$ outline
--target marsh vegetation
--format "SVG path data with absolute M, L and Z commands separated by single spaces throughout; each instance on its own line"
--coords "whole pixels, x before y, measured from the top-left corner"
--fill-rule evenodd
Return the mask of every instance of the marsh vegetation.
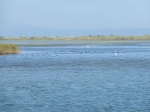
M 14 54 L 19 53 L 19 47 L 17 45 L 11 44 L 0 44 L 0 55 L 7 54 Z
M 150 35 L 136 36 L 123 36 L 109 35 L 111 36 L 99 35 L 94 36 L 92 35 L 87 35 L 89 36 L 84 36 L 68 37 L 63 37 L 59 36 L 53 37 L 43 36 L 39 36 L 25 37 L 21 36 L 23 37 L 14 37 L 16 38 L 12 37 L 8 37 L 0 36 L 0 40 L 101 40 L 99 41 L 104 40 L 150 40 Z

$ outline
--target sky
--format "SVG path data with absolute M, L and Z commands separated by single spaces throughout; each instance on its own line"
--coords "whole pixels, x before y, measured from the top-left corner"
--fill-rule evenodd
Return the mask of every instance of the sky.
M 26 35 L 27 31 L 21 31 L 28 28 L 31 29 L 29 28 L 35 29 L 32 33 L 36 35 L 36 32 L 43 28 L 44 29 L 57 29 L 61 30 L 65 29 L 76 30 L 82 29 L 83 30 L 87 30 L 110 29 L 114 30 L 115 29 L 129 29 L 127 28 L 134 29 L 142 28 L 145 29 L 150 29 L 150 0 L 0 0 L 0 35 L 15 35 L 15 33 L 19 33 L 22 32 L 22 35 Z

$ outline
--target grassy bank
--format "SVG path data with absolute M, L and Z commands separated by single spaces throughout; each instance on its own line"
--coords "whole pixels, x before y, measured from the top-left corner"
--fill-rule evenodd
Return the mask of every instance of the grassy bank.
M 11 44 L 0 44 L 0 55 L 9 54 L 14 54 L 19 53 L 19 47 L 17 45 Z
M 0 36 L 0 40 L 96 40 L 100 41 L 105 40 L 103 41 L 112 40 L 110 41 L 119 40 L 150 40 L 150 35 L 136 36 L 121 36 L 109 35 L 111 36 L 100 35 L 92 36 L 94 35 L 89 35 L 87 36 L 71 37 L 58 37 L 60 36 L 52 37 L 41 36 L 29 37 L 18 37 L 14 38 L 10 37 L 6 37 Z

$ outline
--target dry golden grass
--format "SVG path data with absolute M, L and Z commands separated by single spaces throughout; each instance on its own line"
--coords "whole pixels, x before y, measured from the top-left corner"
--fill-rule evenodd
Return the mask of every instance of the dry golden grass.
M 0 55 L 7 54 L 15 54 L 20 52 L 18 51 L 20 51 L 18 46 L 13 44 L 0 44 Z
M 150 40 L 150 35 L 136 36 L 120 36 L 112 35 L 108 36 L 102 35 L 98 35 L 94 36 L 90 35 L 89 36 L 85 36 L 73 37 L 58 37 L 60 36 L 54 37 L 39 36 L 31 37 L 22 37 L 14 38 L 0 37 L 0 40 Z

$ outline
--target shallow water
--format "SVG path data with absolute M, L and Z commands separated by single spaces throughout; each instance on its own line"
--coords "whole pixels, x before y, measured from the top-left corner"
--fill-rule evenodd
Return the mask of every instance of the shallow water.
M 65 111 L 74 112 L 150 112 L 150 44 L 135 44 L 125 45 L 119 44 L 115 45 L 111 44 L 106 45 L 90 45 L 55 47 L 21 47 L 22 50 L 20 54 L 12 55 L 6 55 L 0 56 L 0 112 L 67 112 Z M 114 53 L 117 52 L 117 55 Z

